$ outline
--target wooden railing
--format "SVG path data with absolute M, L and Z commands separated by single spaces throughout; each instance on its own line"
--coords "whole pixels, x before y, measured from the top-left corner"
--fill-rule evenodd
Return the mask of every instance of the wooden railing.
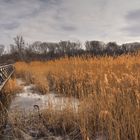
M 8 64 L 10 65 L 6 65 L 0 66 L 0 92 L 4 86 L 10 78 L 14 72 L 15 69 L 14 68 L 13 64 Z

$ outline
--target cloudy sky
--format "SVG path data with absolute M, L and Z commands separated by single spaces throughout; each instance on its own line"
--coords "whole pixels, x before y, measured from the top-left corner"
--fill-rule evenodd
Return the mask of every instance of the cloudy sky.
M 140 0 L 0 0 L 0 44 L 4 44 L 7 45 L 13 42 L 13 38 L 17 35 L 22 35 L 26 41 L 30 43 L 34 41 L 46 41 L 51 42 L 49 41 L 70 40 L 78 40 L 82 41 L 89 40 L 100 40 L 106 42 L 111 41 L 115 41 L 119 43 L 138 41 L 140 41 Z

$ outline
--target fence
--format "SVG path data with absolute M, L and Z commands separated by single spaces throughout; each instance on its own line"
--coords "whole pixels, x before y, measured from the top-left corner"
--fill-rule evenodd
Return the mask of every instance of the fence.
M 0 92 L 4 86 L 9 79 L 12 75 L 14 72 L 14 66 L 11 64 L 7 65 L 0 66 Z

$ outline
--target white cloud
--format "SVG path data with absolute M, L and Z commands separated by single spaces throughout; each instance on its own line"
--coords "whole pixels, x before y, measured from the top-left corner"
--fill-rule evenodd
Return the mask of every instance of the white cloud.
M 71 39 L 73 40 L 78 39 L 82 41 L 89 40 L 93 40 L 112 41 L 116 41 L 120 43 L 131 41 L 138 41 L 140 38 L 140 32 L 137 32 L 137 36 L 130 36 L 130 34 L 126 34 L 124 28 L 128 28 L 128 21 L 125 16 L 131 11 L 135 10 L 140 9 L 140 1 L 136 0 L 104 0 L 25 0 L 21 1 L 17 0 L 0 0 L 0 32 L 1 30 L 0 38 L 0 43 L 7 44 L 12 43 L 13 37 L 19 34 L 23 35 L 26 41 L 32 42 L 37 40 L 46 41 L 52 41 L 67 40 Z M 131 32 L 136 31 L 136 28 L 131 28 Z

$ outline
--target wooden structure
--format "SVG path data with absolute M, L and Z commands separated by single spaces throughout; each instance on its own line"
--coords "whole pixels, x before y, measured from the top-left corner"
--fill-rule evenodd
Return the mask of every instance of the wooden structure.
M 0 66 L 0 92 L 6 83 L 10 78 L 14 72 L 14 70 L 15 70 L 13 65 L 12 64 L 6 65 Z

